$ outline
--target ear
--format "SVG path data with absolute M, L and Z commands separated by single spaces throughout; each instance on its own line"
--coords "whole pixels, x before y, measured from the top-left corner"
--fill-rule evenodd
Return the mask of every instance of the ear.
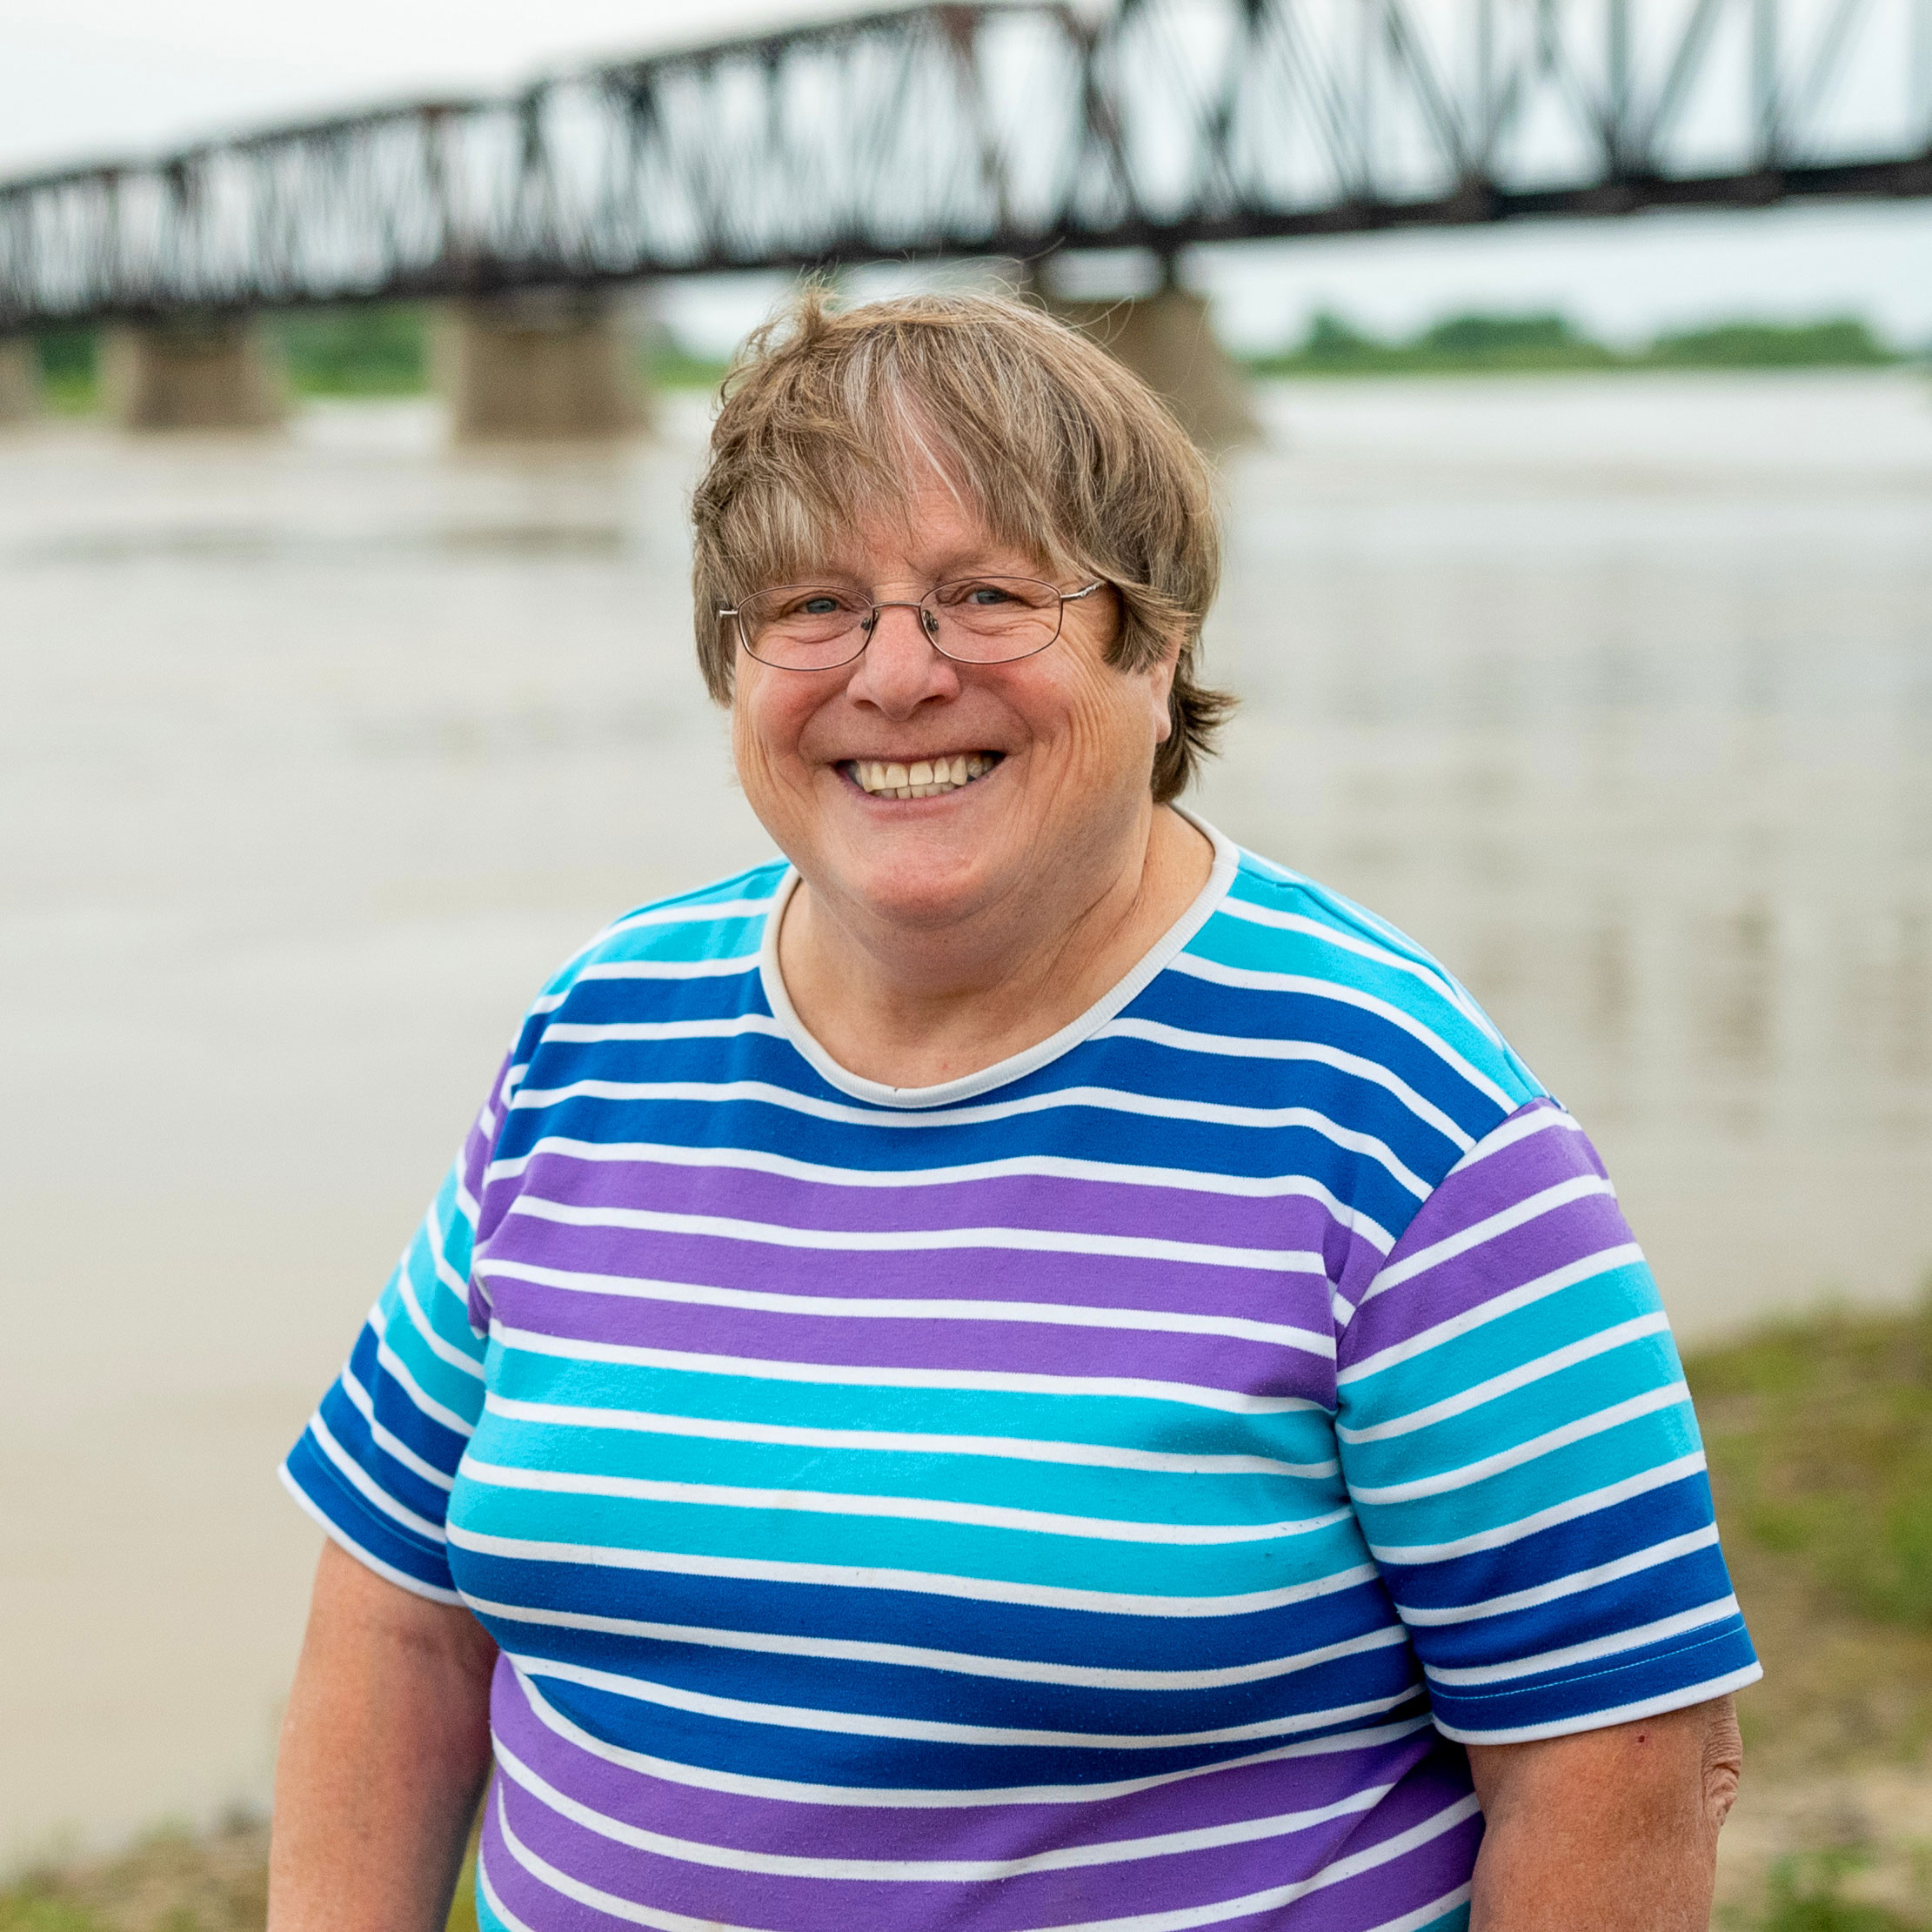
M 1148 699 L 1153 712 L 1153 741 L 1156 745 L 1165 743 L 1173 735 L 1173 723 L 1171 700 L 1182 643 L 1178 638 L 1169 643 L 1160 657 L 1145 672 Z

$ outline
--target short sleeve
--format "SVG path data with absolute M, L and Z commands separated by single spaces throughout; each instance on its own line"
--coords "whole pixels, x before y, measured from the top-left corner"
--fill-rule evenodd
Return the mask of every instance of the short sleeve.
M 477 1303 L 470 1277 L 479 1193 L 498 1124 L 494 1103 L 486 1106 L 366 1320 L 344 1368 L 282 1466 L 281 1478 L 300 1504 L 336 1541 L 376 1572 L 413 1593 L 446 1602 L 458 1601 L 447 1561 L 445 1524 L 457 1467 L 483 1409 L 485 1338 L 471 1322 Z
M 1541 1100 L 1515 1112 L 1472 1149 L 1428 1197 L 1348 1317 L 1337 1354 L 1341 1467 L 1363 1528 L 1425 1673 L 1438 1728 L 1465 1743 L 1504 1743 L 1579 1732 L 1706 1701 L 1761 1675 L 1721 1557 L 1696 1421 L 1665 1313 L 1595 1150 L 1561 1107 Z

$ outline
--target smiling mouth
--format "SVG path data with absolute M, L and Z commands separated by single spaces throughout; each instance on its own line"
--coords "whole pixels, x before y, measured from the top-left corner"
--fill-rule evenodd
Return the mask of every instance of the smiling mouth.
M 843 767 L 859 786 L 871 796 L 901 799 L 935 797 L 963 788 L 990 772 L 1005 755 L 995 752 L 973 752 L 905 763 L 867 759 L 848 760 Z

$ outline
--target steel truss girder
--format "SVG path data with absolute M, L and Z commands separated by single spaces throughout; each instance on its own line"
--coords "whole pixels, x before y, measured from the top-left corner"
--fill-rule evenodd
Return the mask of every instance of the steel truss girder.
M 422 102 L 199 145 L 176 154 L 0 184 L 0 328 L 612 284 L 653 275 L 1138 245 L 1168 252 L 1193 243 L 1825 197 L 1932 195 L 1932 0 L 1123 0 L 1098 20 L 1051 0 L 929 5 L 554 76 L 510 98 Z

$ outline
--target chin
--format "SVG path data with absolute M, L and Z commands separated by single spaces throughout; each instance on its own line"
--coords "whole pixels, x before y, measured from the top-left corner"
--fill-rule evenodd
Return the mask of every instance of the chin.
M 851 855 L 850 862 L 839 867 L 836 880 L 827 880 L 878 919 L 906 926 L 944 926 L 969 916 L 984 904 L 992 883 L 984 850 L 962 851 L 949 839 L 912 839 L 891 840 L 892 849 L 863 850 Z

